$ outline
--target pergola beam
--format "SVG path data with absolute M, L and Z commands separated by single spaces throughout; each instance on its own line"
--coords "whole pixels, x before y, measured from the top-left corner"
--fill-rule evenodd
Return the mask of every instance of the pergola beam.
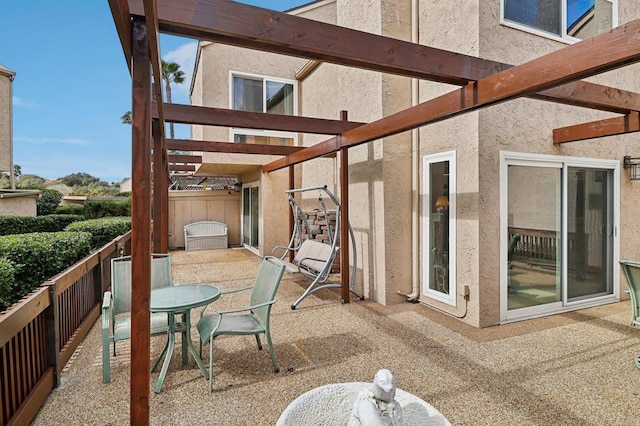
M 114 22 L 120 41 L 120 42 L 130 74 L 132 73 L 132 46 L 131 39 L 132 41 L 131 28 L 131 16 L 127 0 L 108 0 Z
M 346 132 L 339 138 L 333 138 L 280 160 L 264 165 L 263 170 L 269 172 L 318 157 L 345 147 L 350 147 L 409 130 L 423 125 L 440 121 L 468 112 L 548 89 L 568 82 L 614 69 L 640 61 L 640 19 L 611 31 L 553 52 L 528 62 L 482 79 L 467 86 L 422 103 L 400 112 Z
M 288 155 L 303 150 L 303 147 L 279 145 L 249 144 L 238 144 L 230 142 L 201 141 L 178 139 L 167 139 L 168 149 L 174 150 L 193 151 L 201 152 L 224 153 L 254 154 L 273 155 Z
M 202 156 L 198 155 L 173 154 L 169 154 L 168 159 L 169 163 L 187 163 L 198 164 L 202 163 Z
M 155 104 L 157 108 L 156 112 L 160 121 L 160 136 L 164 150 L 166 147 L 164 141 L 165 123 L 162 88 L 163 82 L 160 58 L 159 33 L 156 4 L 155 0 L 143 0 L 144 10 L 149 42 L 149 51 L 152 71 L 154 80 L 153 89 Z
M 368 33 L 287 14 L 224 0 L 186 0 L 178 2 L 171 0 L 158 0 L 158 19 L 161 32 L 287 55 L 295 56 L 365 69 L 463 86 L 472 81 L 476 81 L 514 66 L 507 64 Z M 640 109 L 640 94 L 586 82 L 572 82 L 565 88 L 553 88 L 541 93 L 528 95 L 537 99 L 625 114 Z M 129 5 L 133 14 L 142 14 L 141 0 L 129 0 Z
M 627 114 L 635 110 L 640 110 L 640 93 L 632 92 L 611 87 L 582 81 L 576 81 L 533 94 L 527 97 L 534 99 L 574 106 L 622 114 Z
M 602 137 L 612 136 L 634 132 L 640 132 L 640 114 L 636 111 L 624 116 L 594 121 L 592 122 L 559 128 L 553 130 L 553 143 L 558 144 Z
M 322 119 L 288 115 L 252 112 L 228 109 L 164 103 L 165 121 L 183 124 L 195 124 L 215 126 L 296 132 L 318 134 L 338 134 L 365 124 L 360 122 L 345 122 L 338 120 Z
M 186 172 L 195 172 L 196 168 L 195 165 L 185 164 L 170 164 L 169 166 L 169 170 L 175 172 L 179 171 Z
M 419 78 L 424 78 L 445 83 L 460 85 L 504 69 L 503 65 L 497 62 L 481 60 L 474 57 L 351 29 L 230 1 L 220 0 L 158 0 L 158 15 L 160 30 L 165 33 L 288 55 Z M 141 0 L 128 0 L 132 14 L 142 14 Z M 451 69 L 460 71 L 459 75 L 452 74 Z

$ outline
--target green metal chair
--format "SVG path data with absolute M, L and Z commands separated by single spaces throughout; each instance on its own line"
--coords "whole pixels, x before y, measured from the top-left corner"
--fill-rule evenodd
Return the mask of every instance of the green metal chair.
M 628 284 L 632 304 L 631 323 L 633 326 L 640 325 L 640 261 L 621 260 L 620 263 Z
M 263 260 L 257 278 L 252 286 L 227 291 L 223 293 L 233 293 L 245 290 L 251 289 L 250 306 L 237 309 L 224 310 L 210 315 L 202 315 L 196 326 L 200 337 L 200 355 L 202 355 L 203 344 L 210 343 L 209 360 L 209 386 L 211 392 L 213 388 L 213 361 L 214 357 L 213 340 L 217 337 L 223 335 L 255 335 L 259 351 L 262 349 L 260 334 L 264 334 L 266 339 L 275 374 L 280 371 L 271 339 L 270 328 L 270 313 L 281 280 L 286 266 L 277 257 L 267 256 Z
M 131 335 L 131 319 L 130 315 L 131 309 L 131 256 L 126 256 L 112 259 L 111 264 L 111 290 L 106 292 L 103 297 L 102 312 L 102 353 L 103 383 L 110 383 L 110 343 L 113 343 L 113 356 L 116 356 L 116 342 L 121 340 L 130 339 Z M 152 254 L 151 273 L 151 289 L 172 286 L 171 263 L 170 254 Z M 151 334 L 168 333 L 168 318 L 167 313 L 151 313 Z
M 621 260 L 620 264 L 626 278 L 631 298 L 632 309 L 631 316 L 631 322 L 632 326 L 640 325 L 640 261 Z M 640 356 L 637 356 L 635 362 L 637 367 L 640 368 Z

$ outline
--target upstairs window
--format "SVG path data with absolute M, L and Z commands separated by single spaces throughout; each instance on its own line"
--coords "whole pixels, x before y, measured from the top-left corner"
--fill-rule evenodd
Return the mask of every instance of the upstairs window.
M 295 99 L 295 82 L 291 81 L 265 77 L 249 75 L 233 74 L 231 79 L 232 83 L 232 109 L 255 112 L 260 112 L 287 115 L 295 115 L 296 106 Z
M 529 31 L 538 34 L 571 42 L 589 38 L 601 33 L 608 31 L 617 26 L 617 0 L 502 0 L 502 19 L 504 24 Z
M 297 110 L 297 85 L 295 81 L 255 75 L 235 73 L 230 73 L 230 108 L 237 110 L 285 115 L 297 115 Z M 297 144 L 297 133 L 282 132 L 254 129 L 242 129 L 232 128 L 230 132 L 230 139 L 235 143 L 240 143 L 270 145 L 288 145 L 293 146 Z

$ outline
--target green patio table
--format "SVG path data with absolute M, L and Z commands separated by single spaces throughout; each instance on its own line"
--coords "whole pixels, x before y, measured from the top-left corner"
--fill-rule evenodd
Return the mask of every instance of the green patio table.
M 220 296 L 221 292 L 218 287 L 206 285 L 176 285 L 151 290 L 150 312 L 168 312 L 168 319 L 169 329 L 167 342 L 151 371 L 155 371 L 164 355 L 164 360 L 155 389 L 155 393 L 160 393 L 164 382 L 175 344 L 175 333 L 182 332 L 182 363 L 186 366 L 188 356 L 187 352 L 191 351 L 192 355 L 206 379 L 208 380 L 209 375 L 198 353 L 193 345 L 190 332 L 191 326 L 190 313 L 191 309 L 204 306 L 217 300 Z M 176 322 L 176 315 L 182 315 L 182 323 Z

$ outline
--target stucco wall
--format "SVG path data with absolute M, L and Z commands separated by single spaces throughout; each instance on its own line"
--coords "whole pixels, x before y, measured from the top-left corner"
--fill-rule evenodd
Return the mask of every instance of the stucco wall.
M 280 245 L 287 245 L 290 237 L 288 224 L 289 210 L 290 210 L 286 193 L 283 191 L 287 188 L 288 180 L 288 169 L 284 169 L 270 173 L 261 175 L 260 186 L 260 217 L 262 221 L 261 226 L 260 251 L 260 255 L 264 256 L 270 255 L 274 247 Z
M 457 206 L 456 217 L 457 241 L 456 253 L 457 299 L 454 307 L 421 295 L 421 302 L 431 305 L 462 318 L 463 321 L 478 327 L 480 306 L 479 269 L 479 230 L 478 139 L 478 113 L 470 113 L 442 122 L 433 124 L 420 128 L 420 156 L 456 150 L 457 186 Z M 476 56 L 479 50 L 478 3 L 470 1 L 458 2 L 444 2 L 436 0 L 420 1 L 419 15 L 420 19 L 419 43 L 429 46 Z M 455 86 L 422 81 L 419 86 L 419 100 L 423 102 L 459 88 Z M 425 241 L 421 241 L 420 257 L 428 256 L 429 244 Z M 470 294 L 468 303 L 462 297 L 464 285 L 469 285 Z M 421 205 L 421 215 L 431 207 Z M 423 275 L 427 273 L 421 269 L 421 282 L 424 282 Z M 421 183 L 425 171 L 421 171 Z M 425 193 L 425 188 L 421 188 L 421 192 Z
M 309 19 L 311 19 L 322 22 L 334 24 L 337 22 L 337 15 L 336 0 L 330 1 L 324 0 L 326 1 L 317 2 L 292 11 L 291 14 Z
M 305 65 L 306 60 L 220 44 L 214 43 L 202 47 L 196 82 L 201 82 L 203 88 L 199 99 L 192 97 L 192 103 L 201 102 L 201 105 L 211 107 L 230 108 L 230 71 L 249 74 L 295 80 L 295 73 Z M 203 162 L 221 163 L 260 164 L 271 161 L 276 158 L 266 159 L 260 156 L 234 155 L 222 156 L 214 153 L 203 153 Z M 193 126 L 194 135 L 201 135 L 203 140 L 220 141 L 230 141 L 229 128 L 206 126 Z
M 11 116 L 11 107 L 12 103 L 11 94 L 11 83 L 8 76 L 1 72 L 0 73 L 0 171 L 9 171 L 11 168 Z
M 0 215 L 19 216 L 37 216 L 37 205 L 36 203 L 38 196 L 37 194 L 32 196 L 10 197 L 5 197 L 7 198 L 0 197 Z
M 552 129 L 614 116 L 612 114 L 527 99 L 519 99 L 479 111 L 479 189 L 482 196 L 479 200 L 480 221 L 479 258 L 480 272 L 481 326 L 497 324 L 500 319 L 500 257 L 499 244 L 500 226 L 499 159 L 500 151 L 510 151 L 557 155 L 621 160 L 625 153 L 640 152 L 640 145 L 637 141 L 637 135 L 602 138 L 553 146 Z M 515 65 L 523 63 L 566 46 L 567 44 L 498 24 L 500 0 L 480 0 L 480 34 L 480 56 Z M 637 238 L 631 239 L 626 232 L 637 235 L 635 228 L 633 199 L 637 200 L 640 195 L 638 185 L 630 183 L 626 171 L 622 171 L 621 182 L 621 257 L 635 256 L 638 252 Z M 592 78 L 591 81 L 640 92 L 637 65 Z M 620 0 L 620 23 L 640 18 L 640 7 L 636 1 Z

